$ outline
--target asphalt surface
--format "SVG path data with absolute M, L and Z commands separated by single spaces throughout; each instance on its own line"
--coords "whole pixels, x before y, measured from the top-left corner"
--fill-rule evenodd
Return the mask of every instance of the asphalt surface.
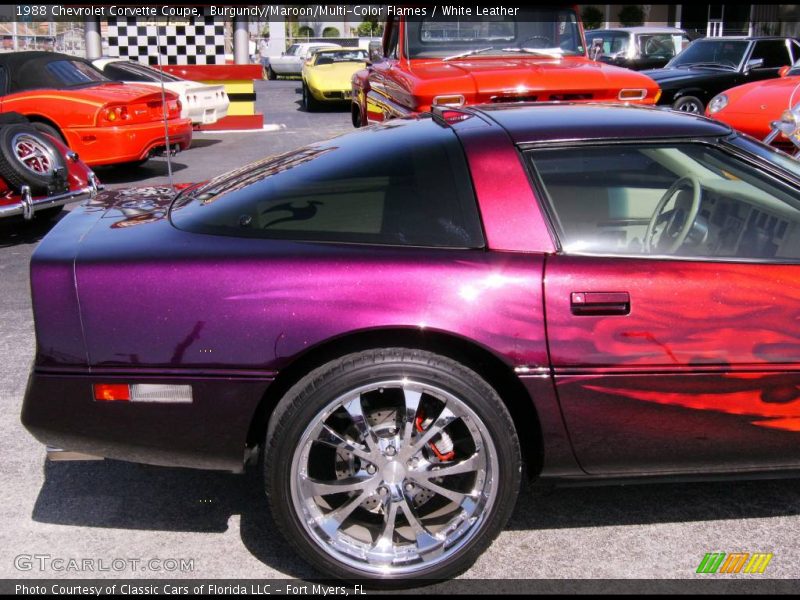
M 27 274 L 30 255 L 50 223 L 0 226 L 0 352 L 4 359 L 0 390 L 0 578 L 166 577 L 243 578 L 313 577 L 317 574 L 296 557 L 274 528 L 263 497 L 259 474 L 253 470 L 243 475 L 144 466 L 120 462 L 46 463 L 44 449 L 19 424 L 20 409 L 35 346 Z M 694 572 L 706 552 L 770 552 L 775 554 L 764 575 L 723 576 L 737 578 L 797 578 L 800 561 L 800 480 L 548 489 L 526 485 L 509 526 L 464 577 L 469 578 L 722 578 Z M 264 156 L 352 130 L 347 107 L 309 115 L 299 109 L 299 81 L 260 82 L 259 109 L 277 130 L 248 133 L 197 133 L 192 148 L 173 159 L 175 182 L 200 181 Z M 194 570 L 180 571 L 134 568 L 105 572 L 56 569 L 50 559 L 192 559 Z M 167 182 L 166 161 L 158 158 L 135 170 L 102 169 L 99 178 L 111 187 Z M 44 570 L 37 558 L 28 571 L 18 556 L 46 555 Z

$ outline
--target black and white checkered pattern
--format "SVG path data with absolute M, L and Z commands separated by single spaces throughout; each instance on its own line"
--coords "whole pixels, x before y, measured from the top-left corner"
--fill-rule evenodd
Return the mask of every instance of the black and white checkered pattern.
M 151 65 L 158 64 L 158 56 L 160 52 L 162 64 L 177 65 L 212 64 L 225 64 L 225 27 L 223 22 L 210 17 L 166 25 L 149 24 L 133 19 L 112 17 L 108 19 L 107 32 L 108 56 L 125 58 Z

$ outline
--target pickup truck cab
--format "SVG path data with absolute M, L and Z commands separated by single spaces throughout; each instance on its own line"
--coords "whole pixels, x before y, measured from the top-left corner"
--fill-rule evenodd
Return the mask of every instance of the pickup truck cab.
M 353 75 L 352 120 L 355 127 L 425 112 L 435 105 L 444 106 L 531 101 L 596 101 L 653 104 L 658 100 L 659 87 L 653 80 L 639 73 L 589 60 L 582 26 L 573 6 L 540 7 L 536 6 L 505 8 L 489 15 L 480 12 L 488 9 L 456 7 L 446 15 L 429 7 L 397 8 L 388 16 L 380 53 L 374 52 L 367 67 Z

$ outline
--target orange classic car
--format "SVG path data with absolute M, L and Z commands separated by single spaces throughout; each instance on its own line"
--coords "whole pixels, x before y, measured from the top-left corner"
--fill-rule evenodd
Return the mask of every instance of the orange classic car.
M 781 121 L 791 125 L 786 136 L 782 130 L 766 141 L 772 145 L 792 154 L 797 153 L 799 144 L 797 132 L 800 128 L 800 61 L 793 68 L 785 67 L 780 70 L 781 78 L 749 83 L 731 88 L 713 98 L 706 109 L 706 115 L 723 122 L 738 130 L 760 139 L 767 137 L 775 130 L 772 124 Z
M 432 106 L 460 106 L 469 104 L 532 101 L 592 101 L 655 104 L 661 89 L 651 78 L 630 70 L 592 61 L 588 58 L 583 29 L 574 6 L 530 6 L 491 10 L 478 7 L 448 7 L 447 14 L 429 7 L 393 7 L 387 19 L 381 51 L 371 51 L 368 67 L 357 72 L 352 78 L 352 123 L 356 126 L 429 111 Z
M 110 80 L 86 60 L 68 55 L 49 52 L 32 51 L 0 54 L 0 112 L 17 112 L 23 114 L 41 131 L 63 142 L 76 152 L 85 163 L 92 166 L 125 163 L 142 163 L 154 154 L 162 152 L 167 148 L 164 119 L 166 114 L 170 151 L 186 150 L 191 144 L 192 128 L 190 119 L 180 119 L 181 107 L 177 94 L 165 91 L 166 108 L 162 108 L 162 92 L 151 87 L 118 83 Z

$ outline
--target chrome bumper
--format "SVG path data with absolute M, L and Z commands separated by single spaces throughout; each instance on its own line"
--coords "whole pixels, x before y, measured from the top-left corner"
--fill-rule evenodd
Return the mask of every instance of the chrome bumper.
M 101 457 L 75 452 L 49 446 L 46 446 L 46 457 L 48 461 L 55 462 L 80 461 L 86 461 L 105 460 Z
M 32 219 L 36 211 L 63 205 L 74 201 L 94 198 L 101 188 L 95 175 L 91 174 L 87 185 L 83 188 L 56 195 L 34 199 L 28 186 L 21 186 L 21 200 L 14 204 L 0 206 L 0 218 L 13 216 L 21 214 L 26 221 Z

